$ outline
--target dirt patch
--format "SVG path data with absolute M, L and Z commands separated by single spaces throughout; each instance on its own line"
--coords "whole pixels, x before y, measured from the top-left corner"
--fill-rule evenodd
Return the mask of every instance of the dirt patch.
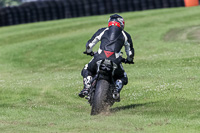
M 191 27 L 187 27 L 172 29 L 165 34 L 164 39 L 166 41 L 176 41 L 191 42 L 200 42 L 200 26 L 195 26 Z

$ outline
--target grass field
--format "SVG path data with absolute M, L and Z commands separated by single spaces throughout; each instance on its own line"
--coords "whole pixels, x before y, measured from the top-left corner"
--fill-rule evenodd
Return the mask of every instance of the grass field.
M 149 133 L 198 133 L 200 130 L 200 20 L 199 16 L 200 12 L 200 7 L 194 7 L 190 8 L 177 8 L 123 13 L 119 14 L 125 18 L 125 30 L 131 34 L 136 52 L 134 65 L 123 64 L 129 78 L 129 84 L 122 89 L 121 96 L 121 102 L 114 105 L 108 114 L 104 114 L 96 116 L 90 116 L 90 107 L 86 100 L 78 97 L 78 94 L 82 88 L 82 78 L 80 73 L 84 65 L 90 61 L 91 57 L 81 54 L 85 49 L 85 44 L 90 37 L 101 27 L 106 27 L 109 15 L 75 18 L 55 21 L 21 25 L 0 28 L 0 132 L 7 133 L 24 133 L 28 132 L 53 133 L 106 133 L 132 133 L 136 132 Z

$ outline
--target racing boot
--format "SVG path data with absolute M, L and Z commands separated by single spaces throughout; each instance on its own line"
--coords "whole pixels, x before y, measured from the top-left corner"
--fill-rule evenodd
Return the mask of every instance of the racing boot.
M 92 77 L 90 76 L 86 76 L 88 77 L 83 79 L 84 86 L 83 90 L 79 93 L 79 97 L 84 98 L 86 96 L 88 96 L 89 92 L 89 90 L 91 86 Z
M 116 79 L 115 88 L 115 89 L 113 93 L 113 97 L 116 101 L 117 102 L 121 101 L 120 100 L 120 92 L 123 86 L 123 84 L 121 80 L 119 78 L 117 81 Z

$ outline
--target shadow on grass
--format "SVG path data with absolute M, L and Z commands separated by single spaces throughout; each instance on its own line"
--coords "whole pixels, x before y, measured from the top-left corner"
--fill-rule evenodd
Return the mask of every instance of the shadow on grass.
M 153 116 L 161 116 L 183 118 L 188 118 L 194 120 L 200 119 L 200 115 L 199 105 L 200 101 L 199 99 L 195 100 L 191 100 L 184 98 L 172 98 L 168 99 L 154 102 L 151 102 L 139 104 L 132 104 L 119 107 L 112 108 L 111 107 L 110 112 L 113 113 L 121 111 L 126 110 L 132 111 L 138 114 Z
M 133 104 L 119 107 L 112 108 L 111 107 L 110 112 L 114 113 L 119 111 L 124 110 L 132 109 L 143 106 L 150 104 L 153 104 L 153 102 L 151 102 L 149 103 L 137 104 Z

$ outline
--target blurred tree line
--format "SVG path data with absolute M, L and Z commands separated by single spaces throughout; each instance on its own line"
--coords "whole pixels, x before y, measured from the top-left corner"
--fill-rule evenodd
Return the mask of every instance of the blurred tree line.
M 13 6 L 18 5 L 22 3 L 22 0 L 0 0 L 0 7 Z

